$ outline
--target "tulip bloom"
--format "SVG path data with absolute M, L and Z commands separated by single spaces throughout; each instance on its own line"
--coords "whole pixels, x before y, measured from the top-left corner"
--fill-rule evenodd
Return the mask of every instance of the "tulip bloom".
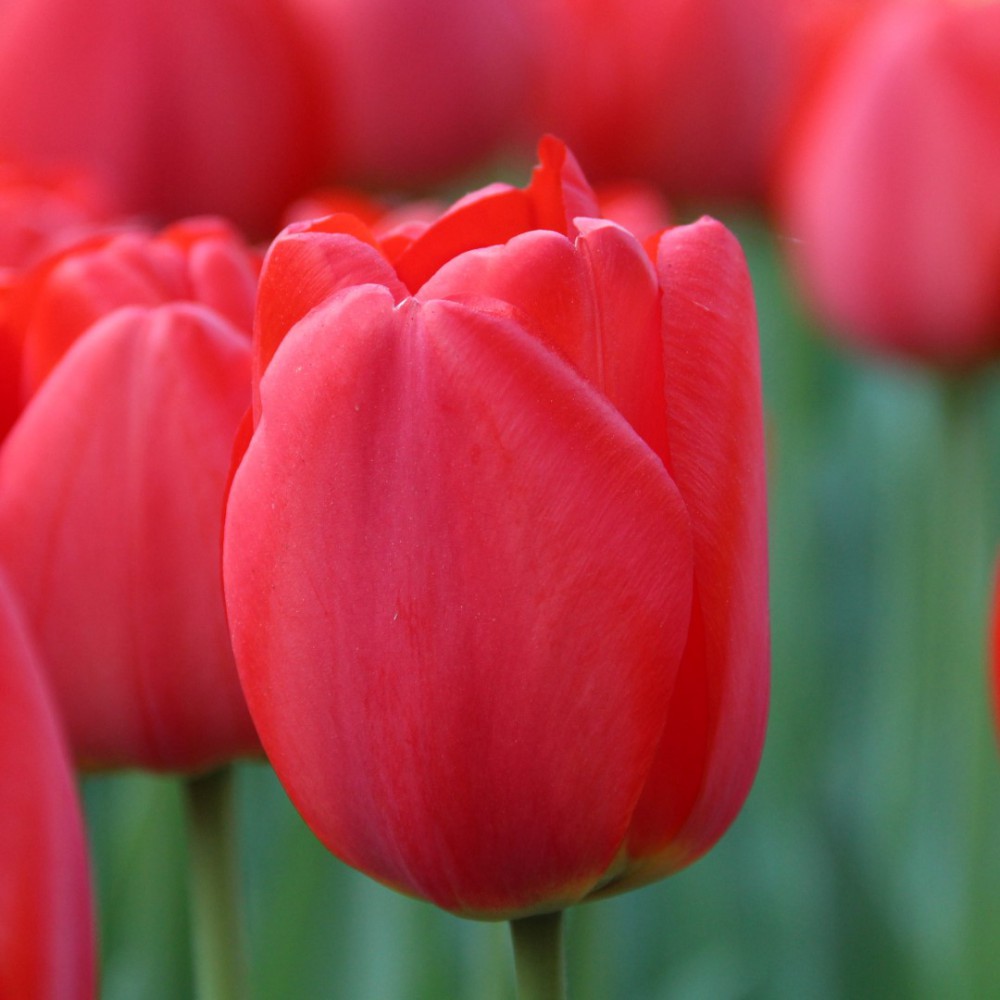
M 258 254 L 250 250 L 232 227 L 218 218 L 186 219 L 156 234 L 133 230 L 93 237 L 58 254 L 51 255 L 13 282 L 8 294 L 6 324 L 23 348 L 21 390 L 24 401 L 31 397 L 67 350 L 89 327 L 118 308 L 131 305 L 150 307 L 184 301 L 200 303 L 240 330 L 250 331 L 259 265 Z
M 662 183 L 670 197 L 753 198 L 763 194 L 770 157 L 800 69 L 788 0 L 637 0 L 615 5 L 598 0 L 541 0 L 537 116 L 541 125 L 567 137 L 588 170 L 599 176 L 639 176 Z
M 0 575 L 0 989 L 5 997 L 44 1000 L 87 1000 L 94 995 L 94 934 L 90 883 L 82 818 L 64 738 L 41 673 L 41 666 L 5 579 Z
M 1000 5 L 927 3 L 891 5 L 868 20 L 834 63 L 789 144 L 783 175 L 783 224 L 807 293 L 832 332 L 876 350 L 945 365 L 964 365 L 984 359 L 1000 350 L 1000 299 L 997 263 L 1000 257 L 1000 67 Z
M 43 283 L 25 350 L 37 335 L 59 360 L 37 388 L 0 451 L 0 560 L 6 564 L 39 642 L 78 762 L 88 767 L 133 766 L 184 771 L 207 767 L 258 747 L 240 691 L 226 627 L 219 568 L 223 502 L 234 436 L 249 402 L 249 336 L 225 314 L 239 316 L 242 284 L 253 272 L 214 239 L 181 239 L 188 228 L 158 241 L 124 236 L 94 253 L 64 257 Z M 162 301 L 171 286 L 182 294 L 178 301 Z
M 26 0 L 0 8 L 0 149 L 36 164 L 68 166 L 94 171 L 126 210 L 144 212 L 164 220 L 201 212 L 218 212 L 256 229 L 270 228 L 284 203 L 317 178 L 321 166 L 320 97 L 312 76 L 311 52 L 282 0 L 145 0 L 140 5 L 128 0 Z
M 553 909 L 663 877 L 705 853 L 735 817 L 753 780 L 764 736 L 768 682 L 768 645 L 764 468 L 755 314 L 745 262 L 734 238 L 714 220 L 669 230 L 642 246 L 627 230 L 599 218 L 593 192 L 562 144 L 548 139 L 528 189 L 494 185 L 463 199 L 413 241 L 386 250 L 359 220 L 344 215 L 288 228 L 271 248 L 262 276 L 255 340 L 257 426 L 231 487 L 224 550 L 227 603 L 241 677 L 265 750 L 309 825 L 334 853 L 377 879 L 463 915 L 500 918 Z
M 13 286 L 17 284 L 20 272 L 47 254 L 82 238 L 107 222 L 108 208 L 96 187 L 85 178 L 76 175 L 46 174 L 9 162 L 0 164 L 0 441 L 13 422 L 20 408 L 21 337 L 12 327 L 8 315 Z
M 333 177 L 340 181 L 412 186 L 454 174 L 494 150 L 523 109 L 531 28 L 526 5 L 500 0 L 286 0 L 314 47 L 323 96 L 314 111 L 324 124 L 326 162 Z

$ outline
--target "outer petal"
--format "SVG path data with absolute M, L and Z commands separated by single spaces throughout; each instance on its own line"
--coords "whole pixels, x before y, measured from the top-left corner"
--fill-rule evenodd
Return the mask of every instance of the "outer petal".
M 553 231 L 535 231 L 518 236 L 505 245 L 466 253 L 445 265 L 419 292 L 420 299 L 445 298 L 476 303 L 480 309 L 498 309 L 484 300 L 497 299 L 511 307 L 507 314 L 562 356 L 603 393 L 666 463 L 667 449 L 659 286 L 647 254 L 631 234 L 613 224 L 577 219 L 582 235 L 573 243 Z
M 657 266 L 663 288 L 664 342 L 672 473 L 689 509 L 694 533 L 695 594 L 690 637 L 678 675 L 660 748 L 630 829 L 627 846 L 632 868 L 614 890 L 656 879 L 698 858 L 720 837 L 739 811 L 756 773 L 765 732 L 769 684 L 769 649 L 765 466 L 756 320 L 750 281 L 739 245 L 725 228 L 710 219 L 666 232 L 660 241 Z
M 227 516 L 225 571 L 229 616 L 244 688 L 270 759 L 307 821 L 333 852 L 376 877 L 453 910 L 490 917 L 566 905 L 593 888 L 616 855 L 655 748 L 689 617 L 690 539 L 684 507 L 662 464 L 607 403 L 568 367 L 511 322 L 476 314 L 454 303 L 406 301 L 394 311 L 388 292 L 369 288 L 345 293 L 312 313 L 286 339 L 263 380 L 263 417 L 233 484 Z
M 0 576 L 0 989 L 4 997 L 46 1000 L 86 1000 L 94 995 L 94 935 L 91 895 L 83 824 L 64 738 L 42 678 L 40 664 L 16 609 L 6 581 Z
M 259 411 L 259 380 L 288 330 L 313 308 L 343 288 L 369 283 L 382 285 L 391 290 L 395 299 L 400 300 L 408 293 L 393 268 L 381 253 L 368 227 L 357 218 L 344 213 L 310 223 L 293 223 L 275 240 L 266 256 L 260 279 L 257 311 L 254 328 L 253 369 L 254 410 Z
M 256 740 L 238 685 L 226 628 L 219 573 L 222 499 L 235 429 L 248 403 L 248 345 L 246 338 L 203 308 L 172 305 L 154 310 L 121 309 L 80 338 L 26 409 L 0 452 L 0 558 L 9 568 L 43 652 L 78 760 L 89 765 L 127 765 L 169 769 L 202 767 L 254 749 Z

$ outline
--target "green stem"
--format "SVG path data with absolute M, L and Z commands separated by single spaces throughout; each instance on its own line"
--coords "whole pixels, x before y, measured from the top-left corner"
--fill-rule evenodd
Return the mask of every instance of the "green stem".
M 932 701 L 925 704 L 925 737 L 936 732 L 940 739 L 938 753 L 951 763 L 939 777 L 939 793 L 926 808 L 952 816 L 956 871 L 962 891 L 957 901 L 956 944 L 958 975 L 949 976 L 952 986 L 972 996 L 982 995 L 998 972 L 989 929 L 998 872 L 992 844 L 997 802 L 996 766 L 984 658 L 992 562 L 995 550 L 994 499 L 990 481 L 992 438 L 986 417 L 989 383 L 968 378 L 946 385 L 944 400 L 944 450 L 936 525 L 939 544 L 933 582 L 936 597 L 934 661 L 937 679 L 928 686 Z
M 562 910 L 549 913 L 515 919 L 510 922 L 514 954 L 519 1000 L 565 1000 L 566 992 L 562 926 Z
M 213 772 L 186 780 L 186 795 L 190 860 L 193 955 L 196 989 L 199 1000 L 241 1000 L 247 995 L 244 945 L 240 917 L 238 869 L 235 848 L 233 802 L 233 768 L 225 767 Z

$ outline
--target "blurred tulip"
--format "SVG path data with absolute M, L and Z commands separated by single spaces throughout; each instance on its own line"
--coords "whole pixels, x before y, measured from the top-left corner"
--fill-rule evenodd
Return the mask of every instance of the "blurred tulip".
M 38 171 L 10 162 L 0 162 L 0 273 L 8 269 L 19 269 L 32 264 L 42 256 L 79 239 L 110 221 L 112 209 L 98 185 L 82 175 Z
M 788 0 L 637 0 L 615 5 L 598 0 L 545 0 L 539 5 L 541 45 L 538 118 L 542 127 L 564 136 L 579 154 L 586 169 L 601 177 L 634 176 L 661 182 L 671 198 L 710 197 L 758 197 L 764 190 L 769 157 L 790 101 L 798 54 L 792 38 Z
M 94 996 L 94 934 L 90 883 L 82 817 L 64 739 L 40 672 L 39 661 L 4 578 L 0 575 L 0 994 L 11 1000 L 85 1000 Z
M 249 404 L 249 336 L 237 321 L 252 295 L 252 265 L 211 224 L 177 227 L 159 239 L 124 234 L 92 250 L 66 255 L 45 273 L 25 347 L 50 347 L 51 361 L 65 353 L 37 389 L 0 451 L 0 561 L 6 562 L 41 647 L 78 761 L 87 766 L 136 766 L 174 770 L 200 769 L 256 748 L 256 738 L 239 689 L 225 622 L 219 569 L 223 498 L 237 424 Z
M 946 365 L 966 365 L 995 354 L 1000 346 L 1000 99 L 1000 4 L 929 3 L 890 5 L 867 21 L 834 63 L 789 144 L 782 185 L 783 221 L 805 289 L 831 332 L 877 350 Z
M 528 5 L 498 0 L 288 0 L 305 27 L 303 32 L 313 42 L 324 88 L 320 113 L 326 112 L 326 155 L 332 176 L 341 181 L 412 186 L 454 175 L 496 149 L 523 110 L 531 36 Z
M 596 187 L 595 193 L 601 217 L 610 220 L 627 229 L 641 241 L 653 236 L 672 224 L 672 214 L 670 208 L 662 194 L 657 188 L 639 181 L 619 181 Z
M 145 212 L 166 220 L 203 211 L 221 213 L 262 231 L 272 226 L 282 206 L 305 186 L 316 181 L 320 167 L 319 101 L 305 44 L 282 0 L 142 0 L 25 0 L 0 7 L 0 149 L 34 163 L 89 169 L 108 185 L 125 210 Z
M 711 219 L 664 232 L 649 255 L 628 231 L 599 218 L 594 194 L 564 146 L 548 139 L 528 189 L 496 184 L 463 199 L 408 245 L 385 250 L 361 221 L 345 215 L 291 227 L 272 246 L 262 276 L 255 340 L 259 420 L 230 492 L 224 551 L 228 611 L 244 690 L 272 764 L 309 825 L 333 852 L 370 875 L 463 915 L 496 918 L 552 909 L 661 878 L 705 853 L 735 817 L 753 780 L 764 736 L 768 683 L 768 645 L 764 462 L 754 306 L 745 263 L 734 237 Z
M 136 229 L 94 237 L 46 259 L 20 276 L 9 290 L 6 322 L 23 345 L 22 396 L 29 399 L 68 349 L 91 325 L 122 305 L 155 306 L 186 300 L 204 305 L 241 330 L 250 331 L 260 260 L 230 225 L 216 218 L 186 219 L 156 234 Z
M 0 441 L 20 411 L 21 338 L 8 321 L 12 286 L 17 282 L 19 273 L 45 255 L 77 240 L 108 222 L 110 208 L 95 185 L 82 176 L 37 171 L 9 162 L 0 162 Z

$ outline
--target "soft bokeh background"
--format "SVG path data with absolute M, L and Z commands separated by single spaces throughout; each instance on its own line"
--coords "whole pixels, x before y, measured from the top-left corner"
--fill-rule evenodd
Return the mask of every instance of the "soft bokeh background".
M 768 740 L 757 784 L 736 824 L 709 856 L 666 882 L 570 912 L 567 926 L 571 995 L 579 1000 L 678 998 L 986 997 L 1000 978 L 1000 771 L 988 710 L 985 653 L 991 567 L 999 526 L 1000 386 L 992 369 L 949 378 L 847 354 L 822 337 L 796 300 L 784 263 L 785 238 L 751 213 L 724 216 L 741 236 L 754 275 L 759 309 L 770 451 L 773 642 L 773 699 Z M 361 1000 L 513 997 L 513 976 L 506 925 L 465 922 L 373 883 L 332 859 L 305 828 L 266 765 L 239 766 L 240 849 L 254 998 L 339 997 Z M 165 1000 L 191 995 L 182 796 L 174 780 L 132 774 L 84 781 L 102 912 L 103 998 Z

